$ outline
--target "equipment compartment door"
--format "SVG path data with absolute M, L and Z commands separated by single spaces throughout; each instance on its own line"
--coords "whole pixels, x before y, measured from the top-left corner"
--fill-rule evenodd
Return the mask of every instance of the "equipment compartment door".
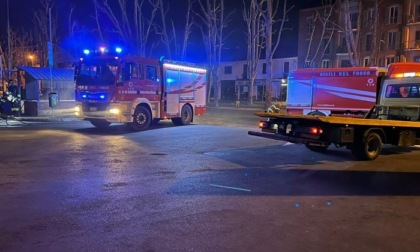
M 166 72 L 166 81 L 165 79 L 166 87 L 166 108 L 165 110 L 168 115 L 175 115 L 179 114 L 179 110 L 180 92 L 181 94 L 180 85 L 180 71 L 176 70 L 167 69 Z

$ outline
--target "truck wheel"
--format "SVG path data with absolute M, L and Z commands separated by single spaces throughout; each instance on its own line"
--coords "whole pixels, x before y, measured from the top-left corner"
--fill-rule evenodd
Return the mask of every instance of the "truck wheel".
M 173 118 L 172 120 L 173 124 L 178 125 L 187 125 L 191 123 L 192 119 L 192 110 L 190 106 L 186 105 L 184 105 L 181 111 L 181 117 L 177 118 Z
M 382 144 L 381 137 L 376 133 L 372 132 L 368 134 L 368 135 L 363 143 L 357 146 L 354 146 L 351 150 L 353 155 L 355 155 L 358 159 L 363 160 L 373 160 L 377 158 L 380 154 L 382 149 Z
M 319 116 L 327 116 L 325 114 L 319 111 L 313 111 L 309 113 L 308 114 L 308 115 Z
M 107 128 L 111 123 L 105 120 L 101 119 L 93 119 L 89 121 L 91 122 L 90 123 L 97 128 L 102 128 L 100 129 Z
M 325 152 L 326 152 L 326 151 L 329 146 L 330 145 L 322 146 L 316 146 L 308 144 L 305 144 L 305 147 L 312 151 L 317 152 L 321 152 L 319 153 Z
M 130 125 L 132 130 L 133 129 L 135 131 L 142 131 L 148 128 L 151 122 L 151 115 L 150 111 L 147 108 L 140 106 L 136 108 L 133 117 L 133 121 Z

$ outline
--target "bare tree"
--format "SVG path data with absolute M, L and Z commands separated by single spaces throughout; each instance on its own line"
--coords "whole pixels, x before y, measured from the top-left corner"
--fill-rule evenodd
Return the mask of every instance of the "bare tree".
M 124 43 L 130 47 L 131 51 L 135 52 L 141 56 L 145 56 L 147 48 L 154 48 L 153 42 L 150 46 L 149 39 L 153 32 L 155 32 L 154 20 L 159 6 L 157 0 L 135 0 L 131 1 L 125 0 L 118 0 L 118 8 L 114 8 L 109 5 L 108 0 L 99 1 L 97 0 L 93 0 L 95 8 L 99 10 L 106 15 L 113 25 L 113 31 L 104 31 L 100 22 L 97 22 L 98 30 L 99 33 L 106 32 L 110 32 L 118 34 L 118 35 Z M 130 10 L 134 11 L 132 15 L 127 12 Z M 99 18 L 97 14 L 95 18 Z
M 322 3 L 324 6 L 321 10 L 321 12 L 318 10 L 315 11 L 315 16 L 313 20 L 314 23 L 312 29 L 305 59 L 309 66 L 319 66 L 322 59 L 325 53 L 330 46 L 334 33 L 333 18 L 333 14 L 334 6 L 331 1 L 332 0 L 328 0 Z M 325 38 L 329 38 L 328 39 L 327 43 L 323 43 Z M 314 43 L 315 48 L 311 47 Z M 320 23 L 320 26 L 315 24 Z M 318 62 L 314 62 L 318 59 Z
M 168 9 L 165 9 L 165 7 L 163 3 L 163 0 L 157 0 L 157 4 L 160 14 L 161 20 L 161 24 L 157 26 L 159 27 L 158 32 L 158 33 L 161 37 L 162 41 L 166 48 L 167 53 L 167 57 L 172 60 L 171 40 L 170 40 L 168 31 L 166 23 L 167 22 L 166 18 L 168 11 Z
M 259 9 L 264 20 L 265 24 L 265 33 L 266 41 L 265 45 L 266 67 L 266 92 L 265 107 L 267 108 L 271 106 L 273 92 L 272 79 L 273 79 L 272 72 L 272 60 L 280 42 L 285 23 L 288 21 L 287 15 L 294 6 L 288 7 L 287 4 L 287 0 L 284 0 L 283 3 L 282 12 L 279 19 L 276 19 L 276 16 L 280 2 L 275 0 L 260 0 L 260 4 L 256 5 Z M 273 38 L 273 25 L 279 21 L 279 27 L 277 32 L 277 36 L 275 40 Z
M 375 0 L 374 5 L 372 16 L 367 18 L 373 18 L 372 22 L 368 22 L 373 24 L 371 26 L 372 30 L 372 48 L 369 62 L 370 66 L 373 66 L 378 64 L 377 54 L 379 53 L 380 44 L 380 40 L 378 44 L 379 32 L 379 20 L 378 16 L 379 10 L 379 6 L 382 1 L 376 0 Z
M 162 42 L 166 49 L 167 57 L 171 59 L 174 58 L 182 60 L 185 60 L 188 44 L 188 43 L 194 22 L 192 15 L 192 8 L 193 0 L 188 0 L 187 2 L 186 15 L 185 22 L 183 26 L 182 36 L 179 36 L 181 24 L 176 25 L 173 19 L 167 19 L 168 15 L 169 5 L 165 6 L 163 0 L 158 0 L 158 5 L 159 11 L 161 18 L 161 22 L 156 24 L 157 30 L 157 34 L 160 35 Z M 172 26 L 171 27 L 171 33 L 169 30 L 168 25 Z M 180 39 L 177 38 L 180 37 Z
M 178 45 L 177 33 L 174 22 L 172 20 L 172 29 L 175 45 L 175 51 L 178 58 L 183 61 L 186 59 L 187 50 L 191 32 L 192 32 L 192 28 L 194 24 L 194 20 L 192 14 L 192 8 L 194 1 L 192 0 L 188 0 L 187 7 L 185 23 L 184 27 L 182 40 L 182 44 Z
M 342 32 L 344 33 L 344 37 L 346 41 L 346 45 L 350 62 L 352 66 L 357 66 L 360 64 L 358 46 L 357 48 L 358 42 L 359 32 L 354 33 L 353 28 L 352 17 L 353 13 L 351 12 L 349 0 L 341 0 L 342 27 Z M 360 31 L 360 14 L 358 17 L 356 31 Z M 361 4 L 359 1 L 359 7 Z
M 251 0 L 248 9 L 244 0 L 243 0 L 244 8 L 243 13 L 243 17 L 247 25 L 247 31 L 246 35 L 247 39 L 247 64 L 249 76 L 249 81 L 250 85 L 249 92 L 249 102 L 252 106 L 254 99 L 254 87 L 255 81 L 257 74 L 257 69 L 261 54 L 263 46 L 263 25 L 261 17 L 261 13 L 259 9 L 256 5 L 259 4 L 256 0 Z M 239 98 L 239 90 L 238 93 L 238 100 Z
M 39 61 L 41 66 L 48 66 L 48 41 L 52 42 L 55 47 L 58 43 L 59 39 L 57 35 L 58 25 L 58 14 L 57 10 L 55 6 L 55 0 L 41 0 L 41 9 L 35 10 L 33 16 L 35 25 L 34 28 L 34 33 L 37 46 L 38 44 L 39 57 Z M 52 38 L 50 38 L 50 21 L 51 23 L 51 32 Z M 50 18 L 50 10 L 52 10 L 51 13 L 51 21 Z M 54 54 L 57 50 L 53 50 Z
M 15 66 L 22 65 L 32 65 L 32 61 L 29 59 L 29 55 L 30 56 L 34 57 L 35 49 L 33 45 L 34 45 L 34 40 L 32 34 L 24 31 L 19 32 L 13 31 L 12 30 L 11 42 L 13 50 L 12 51 L 13 58 L 13 62 Z M 29 64 L 29 61 L 31 61 L 31 64 Z
M 100 13 L 99 8 L 94 8 L 94 14 L 93 19 L 94 17 L 96 27 L 95 31 L 96 31 L 101 42 L 104 42 L 104 38 L 103 31 L 101 26 L 100 17 Z M 95 4 L 96 7 L 97 5 L 97 4 L 96 0 L 94 0 Z
M 227 36 L 224 35 L 224 30 L 229 22 L 231 12 L 225 15 L 225 11 L 224 0 L 198 0 L 200 11 L 201 12 L 196 15 L 202 19 L 202 26 L 200 26 L 206 50 L 210 71 L 209 77 L 210 79 L 210 88 L 213 87 L 214 95 L 214 100 L 215 106 L 219 106 L 219 99 L 218 95 L 219 91 L 220 81 L 217 74 L 221 59 L 222 49 L 224 40 Z M 210 103 L 210 91 L 209 89 L 208 100 Z

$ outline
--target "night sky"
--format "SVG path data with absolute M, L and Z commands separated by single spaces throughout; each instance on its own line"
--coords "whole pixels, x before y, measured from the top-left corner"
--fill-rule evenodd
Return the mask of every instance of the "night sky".
M 243 5 L 241 0 L 225 0 L 228 9 L 233 11 L 232 20 L 230 24 L 232 31 L 230 37 L 227 39 L 224 54 L 224 60 L 242 60 L 246 57 L 245 50 L 246 46 L 245 41 L 245 34 L 241 27 L 244 23 L 242 15 L 242 11 Z M 312 7 L 320 5 L 320 0 L 289 0 L 289 6 L 295 5 L 290 14 L 290 21 L 285 25 L 292 30 L 284 31 L 277 57 L 293 57 L 297 55 L 297 46 L 298 14 L 300 9 Z M 41 8 L 40 2 L 43 0 L 9 0 L 10 12 L 10 25 L 14 31 L 23 27 L 27 30 L 31 28 L 34 9 Z M 74 6 L 78 22 L 83 25 L 90 26 L 92 21 L 89 15 L 93 15 L 93 5 L 92 1 L 86 0 L 60 0 L 56 3 L 59 10 L 59 17 L 63 22 L 67 22 L 69 15 L 69 10 L 70 6 Z M 6 26 L 7 15 L 6 0 L 0 0 L 0 10 L 3 14 L 0 14 L 0 38 L 3 49 L 7 40 L 7 31 Z M 202 52 L 194 55 L 196 59 L 201 60 L 205 57 L 204 50 L 200 50 L 202 47 L 202 41 L 200 34 L 197 30 L 193 37 L 189 51 Z M 184 17 L 182 10 L 185 10 L 185 0 L 170 0 L 170 15 L 175 18 L 180 15 Z M 64 34 L 68 27 L 60 27 Z M 63 39 L 65 41 L 65 35 L 62 35 Z M 179 6 L 181 10 L 178 10 Z

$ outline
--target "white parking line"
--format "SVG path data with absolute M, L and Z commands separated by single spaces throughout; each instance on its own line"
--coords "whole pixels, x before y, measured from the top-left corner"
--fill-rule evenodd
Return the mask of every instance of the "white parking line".
M 294 145 L 294 143 L 286 142 L 288 143 L 283 144 L 283 146 Z
M 221 188 L 230 189 L 242 191 L 251 192 L 251 190 L 242 188 L 234 187 L 219 185 L 214 184 L 210 184 L 210 186 L 218 187 Z

